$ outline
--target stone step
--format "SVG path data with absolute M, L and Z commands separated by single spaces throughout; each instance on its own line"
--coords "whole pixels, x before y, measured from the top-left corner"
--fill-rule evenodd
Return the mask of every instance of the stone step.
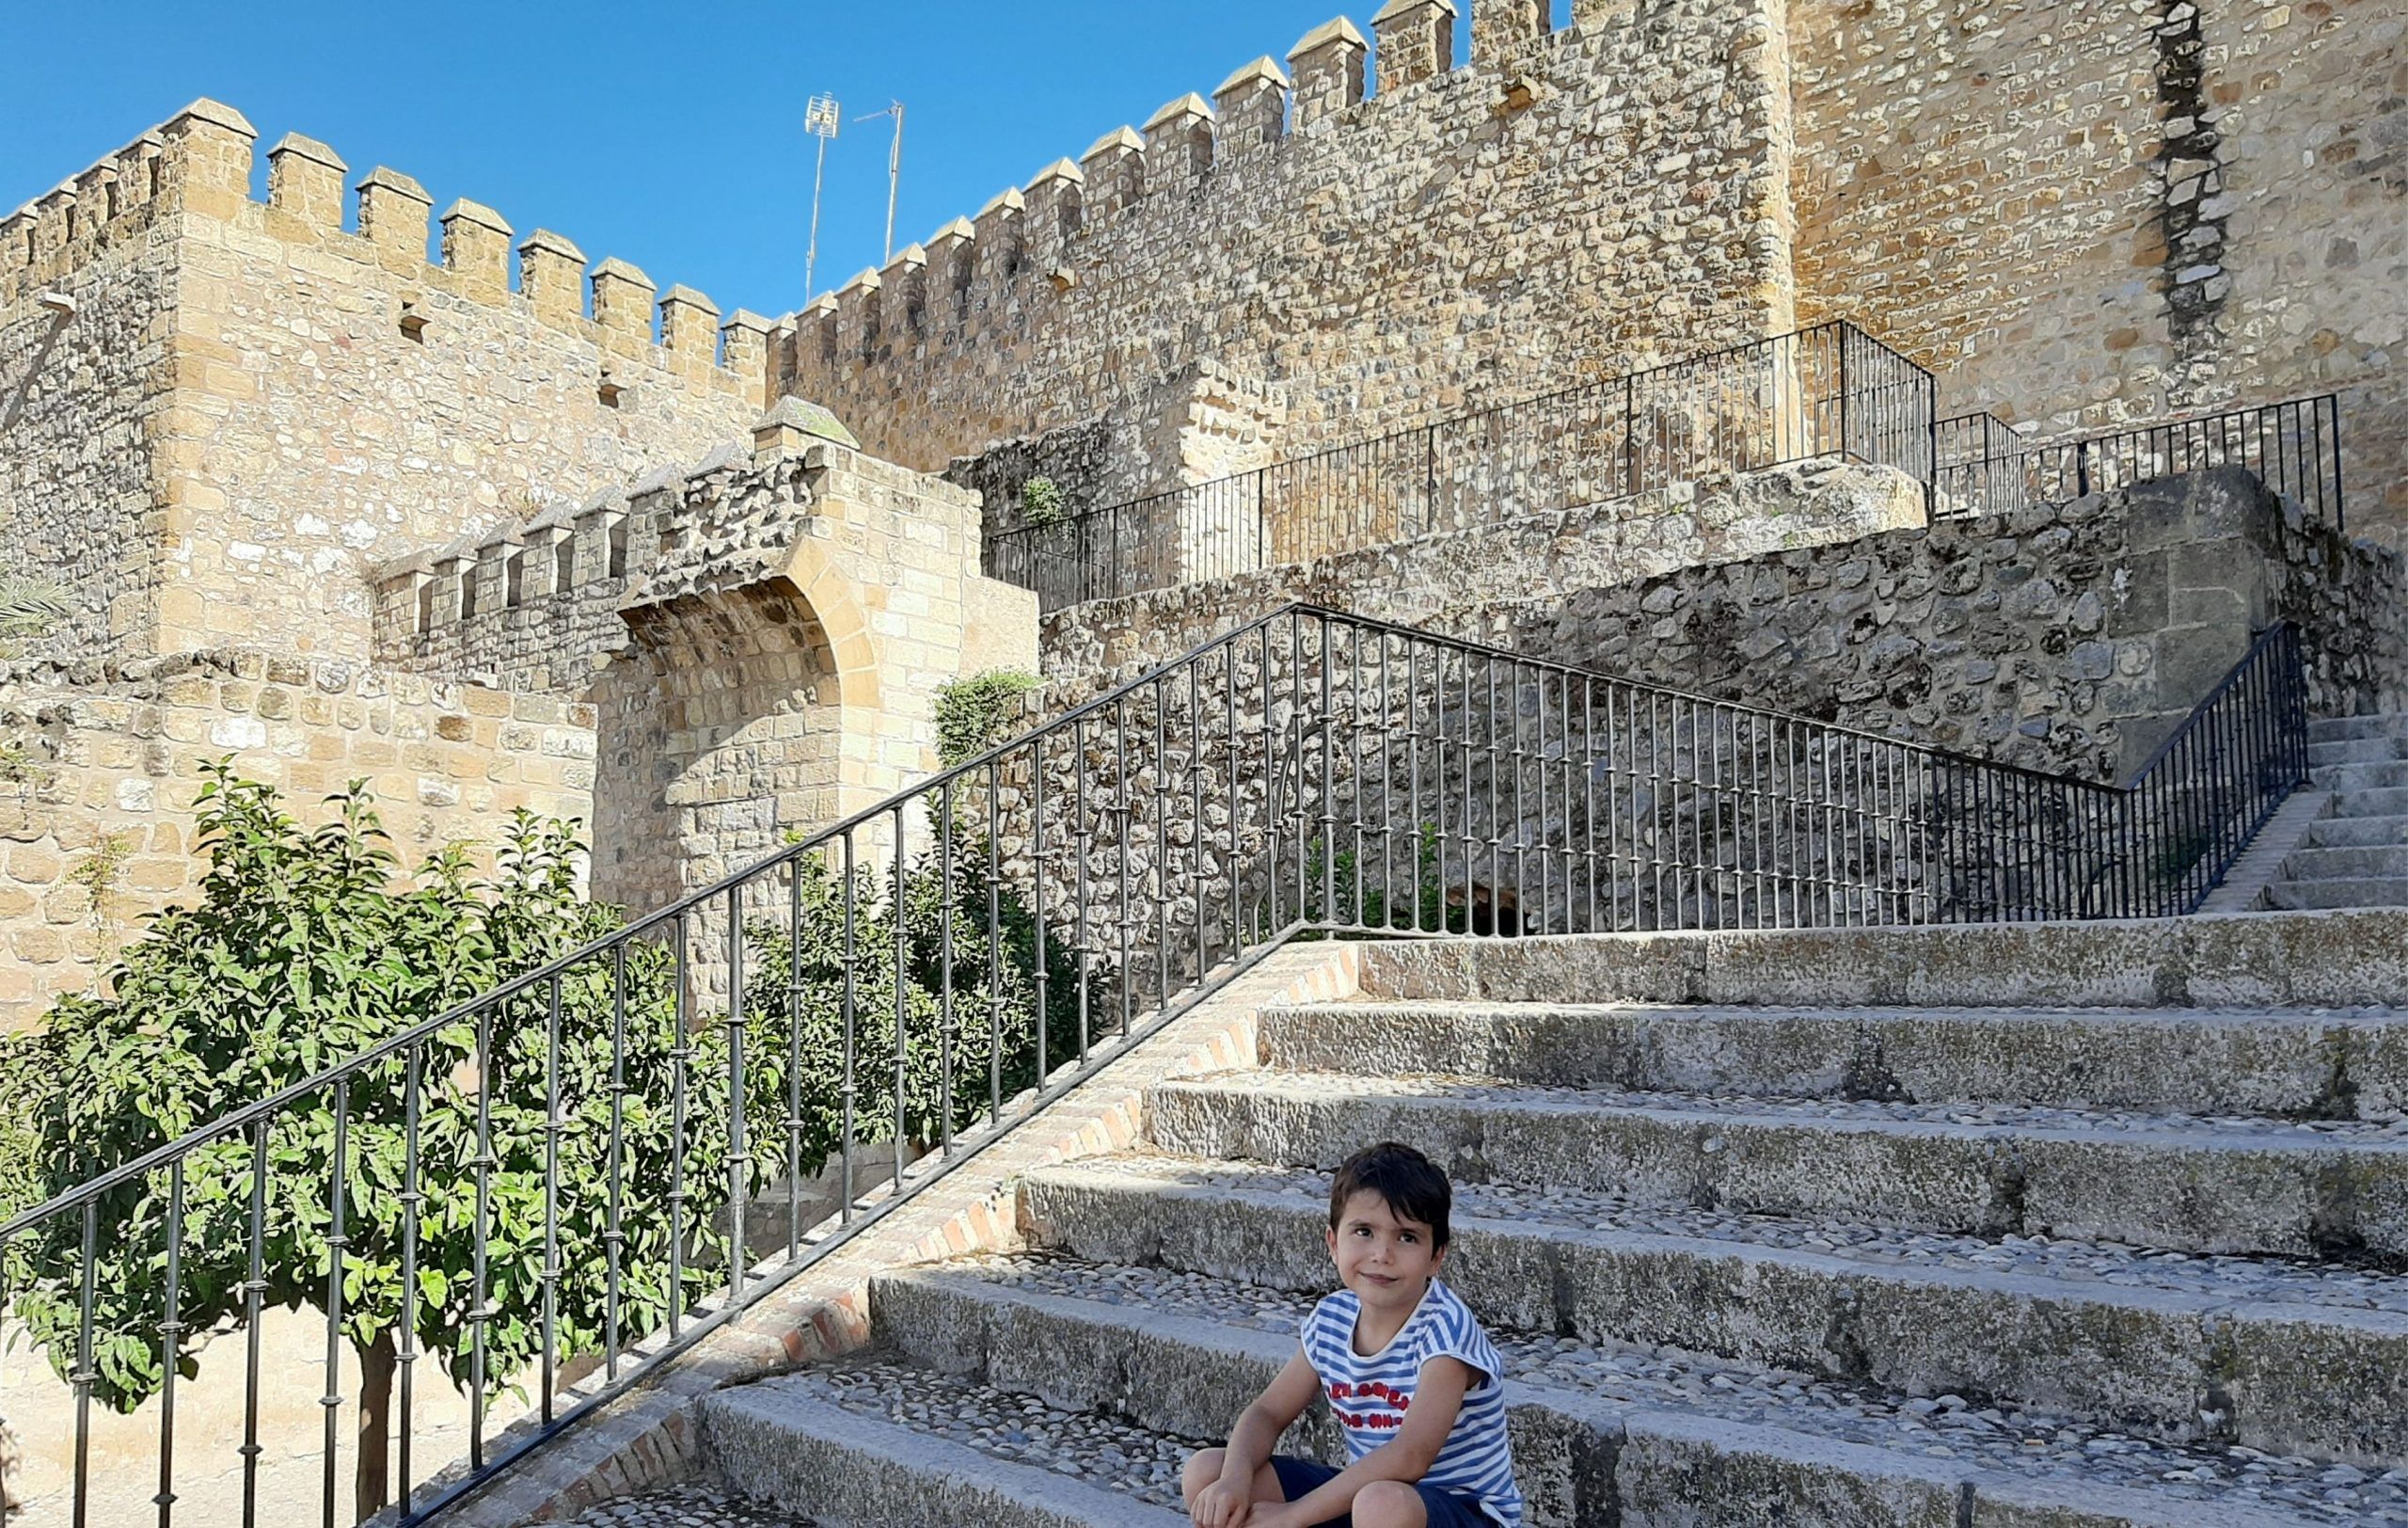
M 2377 737 L 2408 736 L 2408 713 L 2378 713 L 2342 718 L 2312 718 L 2307 726 L 2311 745 L 2323 742 Z
M 705 1454 L 723 1481 L 744 1495 L 806 1514 L 821 1528 L 927 1528 L 932 1523 L 981 1528 L 1185 1528 L 1189 1519 L 1177 1505 L 1177 1468 L 1193 1442 L 1158 1438 L 1098 1418 L 1065 1417 L 1000 1392 L 978 1393 L 928 1372 L 876 1362 L 822 1369 L 719 1391 L 697 1402 Z M 1110 1445 L 1149 1483 L 1144 1489 L 1084 1478 L 1030 1459 L 1057 1447 L 1059 1460 L 1099 1468 Z M 1168 1470 L 1168 1503 L 1161 1484 Z
M 2408 788 L 2370 788 L 2336 792 L 2331 812 L 2335 817 L 2395 817 L 2408 815 Z
M 1756 1521 L 1767 1500 L 1789 1504 L 1782 1522 L 2052 1522 L 2039 1513 L 2079 1499 L 2094 1523 L 2289 1521 L 2294 1509 L 2332 1508 L 2323 1462 L 2240 1456 L 2222 1446 L 2148 1443 L 2062 1415 L 1901 1393 L 1655 1348 L 1492 1327 L 1506 1370 L 1516 1461 L 1531 1528 L 1656 1520 L 1645 1513 L 1676 1502 L 1692 1521 Z M 1024 1254 L 945 1264 L 874 1281 L 873 1320 L 889 1342 L 943 1371 L 1071 1409 L 1109 1411 L 1156 1430 L 1217 1439 L 1295 1350 L 1296 1329 L 1315 1296 L 1191 1273 Z M 1324 1409 L 1317 1406 L 1282 1444 L 1284 1451 L 1340 1458 Z M 2347 1505 L 2408 1509 L 2408 1483 L 2364 1479 Z M 1742 1468 L 1700 1470 L 1702 1447 Z
M 558 1528 L 818 1528 L 814 1523 L 780 1509 L 742 1498 L 706 1482 L 689 1481 L 597 1504 L 561 1523 Z
M 2408 844 L 2408 816 L 2397 817 L 2369 816 L 2366 817 L 2323 816 L 2311 820 L 2301 842 L 2303 848 L 2375 848 Z
M 2266 896 L 2270 905 L 2282 910 L 2341 910 L 2408 907 L 2408 878 L 2341 878 L 2275 882 L 2268 886 Z
M 2309 847 L 2297 850 L 2284 859 L 2281 880 L 2293 883 L 2325 880 L 2366 879 L 2408 880 L 2408 844 L 2338 847 Z
M 1162 1083 L 1148 1093 L 1148 1137 L 1164 1153 L 1202 1158 L 1238 1158 L 1330 1170 L 1368 1140 L 1412 1140 L 1460 1181 L 1546 1186 L 1618 1195 L 1636 1202 L 1795 1217 L 1846 1214 L 1909 1228 L 1987 1235 L 2067 1235 L 2191 1252 L 2408 1259 L 2408 1142 L 2395 1127 L 2350 1121 L 2297 1123 L 1990 1106 L 1930 1106 L 1640 1093 L 1426 1079 L 1246 1072 Z
M 2307 761 L 2311 769 L 2338 764 L 2381 762 L 2408 757 L 2408 731 L 2395 730 L 2387 733 L 2325 740 L 2312 740 L 2308 745 Z
M 1277 1071 L 1486 1077 L 1509 1082 L 1671 1092 L 2117 1108 L 2159 1113 L 2393 1120 L 2408 1112 L 2408 1015 L 2377 1011 L 2353 1015 L 2147 1010 L 2036 1010 L 1386 1002 L 1265 1008 L 1257 1019 L 1264 1063 Z
M 2385 1471 L 2408 1460 L 2408 1281 L 2381 1274 L 2319 1271 L 2270 1260 L 2160 1258 L 2097 1244 L 2006 1243 L 1898 1234 L 1862 1225 L 1771 1224 L 1717 1212 L 1653 1213 L 1601 1196 L 1465 1185 L 1458 1192 L 1447 1277 L 1488 1324 L 1592 1343 L 1622 1342 L 1858 1381 L 1911 1395 L 1987 1396 L 2083 1417 L 2167 1442 L 2215 1442 Z M 1020 1213 L 1030 1244 L 1101 1263 L 1156 1265 L 1301 1292 L 1327 1289 L 1326 1176 L 1244 1165 L 1210 1165 L 1164 1157 L 1117 1157 L 1041 1170 L 1022 1182 Z
M 2408 912 L 2381 910 L 2226 915 L 2146 920 L 1366 942 L 1355 947 L 1365 995 L 1375 997 L 1697 1004 L 2296 1008 L 2408 1004 Z M 2397 805 L 2366 815 L 2408 815 L 2408 789 Z
M 2336 763 L 2317 768 L 2310 773 L 2315 787 L 2343 793 L 2408 787 L 2408 759 L 2395 759 L 2378 761 Z

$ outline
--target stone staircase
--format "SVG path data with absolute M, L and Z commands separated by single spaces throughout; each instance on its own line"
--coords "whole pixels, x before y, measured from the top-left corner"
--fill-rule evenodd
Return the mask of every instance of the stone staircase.
M 1089 1158 L 1031 1173 L 1018 1191 L 1024 1250 L 895 1271 L 870 1289 L 878 1347 L 851 1361 L 717 1393 L 700 1409 L 715 1486 L 828 1527 L 1174 1528 L 1180 1460 L 1212 1440 L 1293 1349 L 1297 1319 L 1332 1282 L 1322 1240 L 1328 1168 L 1359 1144 L 1390 1136 L 1417 1142 L 1451 1169 L 1458 1190 L 1450 1280 L 1488 1323 L 1510 1365 L 1517 1465 L 1534 1524 L 2072 1527 L 2408 1522 L 2408 1020 L 2384 1008 L 2190 1007 L 2267 986 L 2319 1004 L 2393 995 L 2403 919 L 2321 945 L 2335 915 L 2142 925 L 1365 946 L 1356 998 L 1261 1013 L 1259 1069 L 1180 1078 L 1151 1090 L 1143 1154 Z M 1309 1416 L 1291 1446 L 1329 1456 L 1335 1437 Z M 1981 992 L 2050 1007 L 1946 1007 Z
M 2330 793 L 2324 811 L 2309 823 L 2263 893 L 2263 905 L 2282 910 L 2408 905 L 2408 715 L 2384 714 L 2310 722 L 2312 788 Z

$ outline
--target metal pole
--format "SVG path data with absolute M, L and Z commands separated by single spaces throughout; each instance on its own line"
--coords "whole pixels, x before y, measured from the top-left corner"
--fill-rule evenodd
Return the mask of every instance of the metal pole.
M 824 174 L 825 155 L 828 139 L 823 135 L 818 143 L 809 240 L 806 258 L 806 305 L 816 296 L 816 244 Z

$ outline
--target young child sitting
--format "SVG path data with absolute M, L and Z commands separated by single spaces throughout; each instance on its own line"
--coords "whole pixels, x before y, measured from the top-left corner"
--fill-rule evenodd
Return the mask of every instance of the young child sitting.
M 1450 1185 L 1444 1173 L 1411 1146 L 1383 1142 L 1354 1154 L 1337 1172 L 1330 1200 L 1328 1244 L 1343 1289 L 1320 1301 L 1302 1325 L 1302 1348 L 1238 1420 L 1228 1446 L 1198 1453 L 1185 1468 L 1181 1488 L 1197 1528 L 1521 1528 L 1524 1508 L 1510 1459 L 1499 1357 L 1467 1307 L 1437 1279 L 1449 1244 Z M 1350 1463 L 1343 1471 L 1271 1453 L 1281 1433 L 1306 1409 L 1317 1391 L 1325 1395 L 1346 1436 Z

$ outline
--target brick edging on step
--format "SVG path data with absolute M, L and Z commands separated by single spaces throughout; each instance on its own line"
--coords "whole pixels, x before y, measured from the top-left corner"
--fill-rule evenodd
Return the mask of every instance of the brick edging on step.
M 974 1251 L 1017 1249 L 1020 1241 L 1010 1202 L 1018 1177 L 1038 1167 L 1126 1149 L 1140 1139 L 1145 1090 L 1168 1076 L 1258 1064 L 1257 1013 L 1274 1004 L 1339 1000 L 1358 991 L 1362 945 L 1299 945 L 1279 951 L 974 1156 L 907 1206 L 771 1295 L 438 1519 L 448 1528 L 513 1528 L 562 1519 L 610 1500 L 672 1483 L 696 1471 L 703 1443 L 692 1404 L 708 1392 L 774 1376 L 862 1346 L 869 1338 L 867 1281 L 879 1271 Z

